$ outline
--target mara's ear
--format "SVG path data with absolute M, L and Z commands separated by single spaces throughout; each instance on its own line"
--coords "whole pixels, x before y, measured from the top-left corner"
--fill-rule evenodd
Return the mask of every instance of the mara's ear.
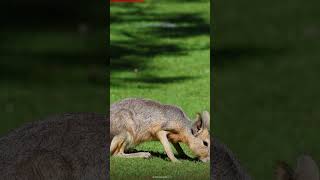
M 207 111 L 203 111 L 201 116 L 202 116 L 203 123 L 202 127 L 205 129 L 210 129 L 210 113 Z
M 295 171 L 295 179 L 298 180 L 319 180 L 319 170 L 317 165 L 315 161 L 308 155 L 301 155 L 297 160 L 297 165 Z
M 293 171 L 289 165 L 286 163 L 281 161 L 277 163 L 275 169 L 275 179 L 278 180 L 293 180 Z
M 199 113 L 196 114 L 196 118 L 191 130 L 193 135 L 195 135 L 195 136 L 199 134 L 202 130 L 207 129 L 209 128 L 210 124 L 209 125 L 210 121 L 210 116 L 208 112 L 206 111 L 202 112 L 201 114 Z

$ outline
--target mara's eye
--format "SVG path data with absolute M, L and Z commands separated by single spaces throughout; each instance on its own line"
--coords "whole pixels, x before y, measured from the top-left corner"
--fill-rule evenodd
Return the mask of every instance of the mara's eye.
M 208 143 L 205 141 L 203 141 L 203 144 L 207 147 L 208 147 Z

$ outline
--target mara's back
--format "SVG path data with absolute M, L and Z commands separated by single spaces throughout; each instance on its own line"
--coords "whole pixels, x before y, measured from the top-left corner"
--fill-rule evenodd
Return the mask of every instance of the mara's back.
M 179 107 L 171 105 L 162 104 L 158 102 L 152 100 L 135 98 L 129 98 L 113 104 L 110 109 L 110 115 L 111 127 L 110 129 L 111 137 L 126 132 L 128 132 L 136 138 L 143 138 L 141 140 L 146 140 L 152 137 L 154 132 L 159 131 L 157 130 L 177 131 L 186 127 L 189 127 L 191 122 L 185 114 Z

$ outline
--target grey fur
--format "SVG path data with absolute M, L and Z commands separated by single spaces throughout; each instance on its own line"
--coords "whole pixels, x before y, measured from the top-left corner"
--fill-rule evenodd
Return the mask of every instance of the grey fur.
M 210 155 L 212 156 L 211 167 L 211 179 L 214 180 L 251 180 L 251 178 L 244 168 L 241 165 L 236 157 L 231 151 L 228 147 L 221 143 L 219 141 L 217 138 L 212 138 L 213 144 L 211 152 L 214 152 Z
M 169 130 L 167 131 L 177 130 L 177 126 L 173 123 L 179 122 L 181 128 L 188 127 L 191 129 L 192 124 L 190 120 L 180 108 L 176 106 L 168 105 L 164 105 L 157 102 L 145 99 L 133 98 L 129 98 L 113 104 L 110 109 L 110 114 L 111 126 L 110 131 L 111 139 L 116 135 L 121 133 L 130 124 L 132 129 L 140 136 L 144 136 L 146 133 L 150 133 L 146 130 L 153 126 L 150 124 L 154 124 L 156 125 L 160 124 L 163 130 Z M 124 116 L 129 116 L 117 121 L 117 118 L 119 118 L 119 115 Z
M 302 154 L 304 155 L 300 155 L 297 160 L 297 164 L 295 169 L 294 178 L 296 180 L 319 180 L 319 169 L 317 163 L 313 160 L 311 156 L 306 154 Z
M 319 169 L 317 164 L 310 155 L 306 154 L 301 154 L 297 159 L 296 168 L 293 170 L 288 163 L 281 161 L 277 164 L 275 174 L 276 179 L 279 180 L 319 180 L 320 178 L 319 173 Z
M 67 114 L 53 116 L 41 121 L 31 123 L 21 128 L 15 130 L 0 139 L 0 178 L 6 180 L 40 180 L 44 179 L 49 180 L 57 179 L 62 180 L 83 180 L 106 179 L 109 173 L 107 168 L 108 158 L 107 154 L 108 150 L 107 145 L 107 119 L 105 115 L 90 113 L 65 113 Z

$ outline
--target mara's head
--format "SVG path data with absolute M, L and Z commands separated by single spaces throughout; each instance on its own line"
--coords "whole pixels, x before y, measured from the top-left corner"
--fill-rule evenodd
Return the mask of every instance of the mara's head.
M 201 113 L 197 113 L 196 119 L 191 128 L 192 137 L 190 141 L 189 142 L 189 146 L 190 148 L 201 161 L 206 162 L 210 160 L 210 136 L 209 132 L 210 122 L 210 116 L 209 112 L 205 111 Z

